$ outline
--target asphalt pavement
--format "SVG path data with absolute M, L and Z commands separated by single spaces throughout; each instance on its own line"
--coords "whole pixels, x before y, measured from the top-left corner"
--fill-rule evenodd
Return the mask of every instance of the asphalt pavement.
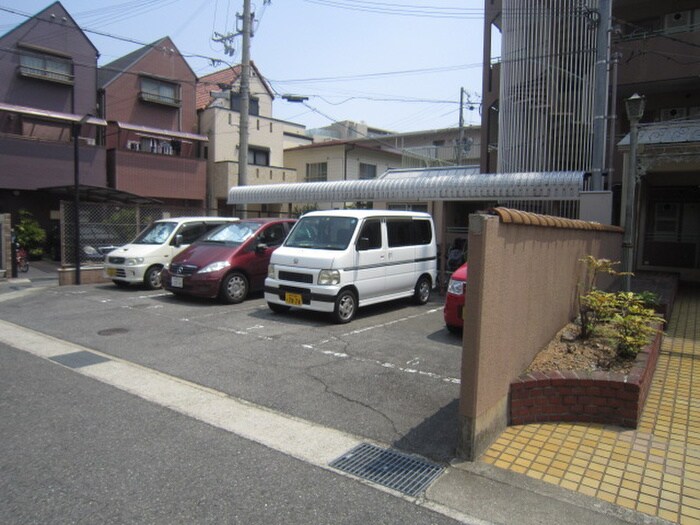
M 378 324 L 371 316 L 359 319 L 354 336 L 301 315 L 274 326 L 270 340 L 304 347 L 300 336 L 315 330 L 336 342 L 308 354 L 290 354 L 310 361 L 301 373 L 293 360 L 272 360 L 263 337 L 225 325 L 231 311 L 197 302 L 184 304 L 187 310 L 195 310 L 200 324 L 195 338 L 180 305 L 136 290 L 120 291 L 101 285 L 59 287 L 51 266 L 40 263 L 19 278 L 0 282 L 0 319 L 4 320 L 0 336 L 2 429 L 1 503 L 8 523 L 206 523 L 518 523 L 605 524 L 666 522 L 480 462 L 463 462 L 448 455 L 454 434 L 445 436 L 445 425 L 455 413 L 453 378 L 448 373 L 456 358 L 445 351 L 457 345 L 436 335 L 422 344 L 433 345 L 413 368 L 396 369 L 401 345 L 380 359 L 376 354 L 398 337 L 390 328 L 403 323 L 406 340 L 411 340 L 410 325 L 422 322 L 431 327 L 440 323 L 434 304 L 424 311 L 392 309 L 372 313 L 387 321 Z M 399 447 L 418 457 L 441 437 L 449 442 L 436 454 L 422 455 L 445 468 L 439 477 L 415 497 L 330 467 L 328 461 L 359 443 L 369 443 L 388 450 Z M 419 410 L 420 435 L 402 441 L 416 425 L 398 399 L 389 404 L 380 397 L 384 391 L 397 398 L 403 388 Z M 338 399 L 353 390 L 342 373 L 373 375 L 362 401 Z M 142 323 L 153 331 L 120 347 L 106 330 L 129 329 L 129 323 Z M 246 305 L 246 315 L 269 327 L 273 321 L 259 298 Z M 352 344 L 370 349 L 348 369 L 351 359 L 339 355 Z M 419 406 L 409 383 L 419 383 L 434 408 Z M 217 330 L 243 344 L 232 347 L 210 333 Z M 246 372 L 233 381 L 217 374 L 217 368 L 233 375 L 238 367 Z M 297 390 L 294 384 L 308 375 L 309 367 L 314 369 L 313 379 Z M 187 362 L 187 367 L 172 364 L 174 354 Z M 216 351 L 206 352 L 208 341 Z

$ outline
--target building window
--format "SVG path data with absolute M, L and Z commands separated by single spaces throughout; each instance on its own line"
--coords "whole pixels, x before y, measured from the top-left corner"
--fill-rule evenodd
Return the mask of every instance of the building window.
M 53 56 L 35 53 L 29 53 L 23 52 L 20 56 L 19 74 L 23 76 L 41 79 L 66 84 L 73 84 L 72 64 L 71 60 Z
M 375 179 L 377 175 L 377 166 L 371 164 L 359 163 L 359 179 Z
M 268 150 L 253 148 L 249 148 L 248 153 L 248 164 L 252 165 L 265 166 L 269 166 L 269 152 Z
M 241 103 L 241 97 L 239 93 L 232 92 L 230 101 L 231 109 L 232 110 L 240 113 Z M 249 97 L 249 109 L 248 114 L 250 115 L 259 116 L 259 99 L 254 97 Z
M 306 173 L 305 182 L 323 182 L 327 181 L 327 165 L 326 161 L 321 163 L 316 163 L 306 164 Z
M 180 102 L 177 84 L 166 82 L 151 78 L 145 77 L 141 79 L 141 88 L 140 97 L 143 101 L 179 107 Z

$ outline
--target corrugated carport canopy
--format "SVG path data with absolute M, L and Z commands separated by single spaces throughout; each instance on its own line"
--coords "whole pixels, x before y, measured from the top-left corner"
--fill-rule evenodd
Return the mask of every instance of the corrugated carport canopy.
M 456 168 L 435 168 L 408 170 L 390 170 L 377 179 L 325 182 L 294 183 L 233 187 L 229 189 L 228 204 L 252 204 L 285 203 L 375 201 L 400 202 L 414 202 L 440 200 L 481 200 L 504 199 L 557 200 L 578 199 L 584 183 L 584 172 L 548 172 L 489 174 L 479 174 L 476 167 L 460 167 Z

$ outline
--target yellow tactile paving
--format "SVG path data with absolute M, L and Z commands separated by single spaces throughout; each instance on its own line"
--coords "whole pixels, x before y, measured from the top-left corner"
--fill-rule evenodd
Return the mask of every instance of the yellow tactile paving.
M 509 427 L 482 457 L 481 461 L 535 478 L 653 516 L 684 525 L 700 524 L 700 290 L 691 288 L 679 291 L 666 333 L 652 384 L 638 428 L 633 430 L 597 424 L 561 423 L 533 424 Z

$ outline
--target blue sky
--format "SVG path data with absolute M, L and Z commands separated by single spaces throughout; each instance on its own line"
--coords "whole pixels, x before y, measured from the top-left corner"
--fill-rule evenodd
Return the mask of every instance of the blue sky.
M 311 128 L 325 126 L 336 120 L 363 121 L 372 126 L 400 132 L 458 126 L 460 89 L 464 88 L 473 103 L 472 110 L 465 108 L 464 116 L 466 124 L 478 124 L 481 83 L 483 0 L 272 0 L 267 5 L 261 0 L 251 0 L 257 21 L 250 56 L 278 94 L 292 93 L 310 97 L 305 105 L 289 103 L 278 97 L 274 103 L 274 117 L 299 123 Z M 227 56 L 221 44 L 212 41 L 213 33 L 226 34 L 235 32 L 236 14 L 242 12 L 244 0 L 61 0 L 64 5 L 101 53 L 99 65 L 103 65 L 139 47 L 138 43 L 123 41 L 120 37 L 147 44 L 169 35 L 182 53 L 222 59 L 234 64 L 240 62 L 240 37 L 234 41 L 235 55 Z M 0 35 L 27 19 L 6 10 L 32 15 L 51 4 L 51 0 L 0 0 Z M 199 77 L 216 69 L 205 58 L 188 58 L 191 67 Z

